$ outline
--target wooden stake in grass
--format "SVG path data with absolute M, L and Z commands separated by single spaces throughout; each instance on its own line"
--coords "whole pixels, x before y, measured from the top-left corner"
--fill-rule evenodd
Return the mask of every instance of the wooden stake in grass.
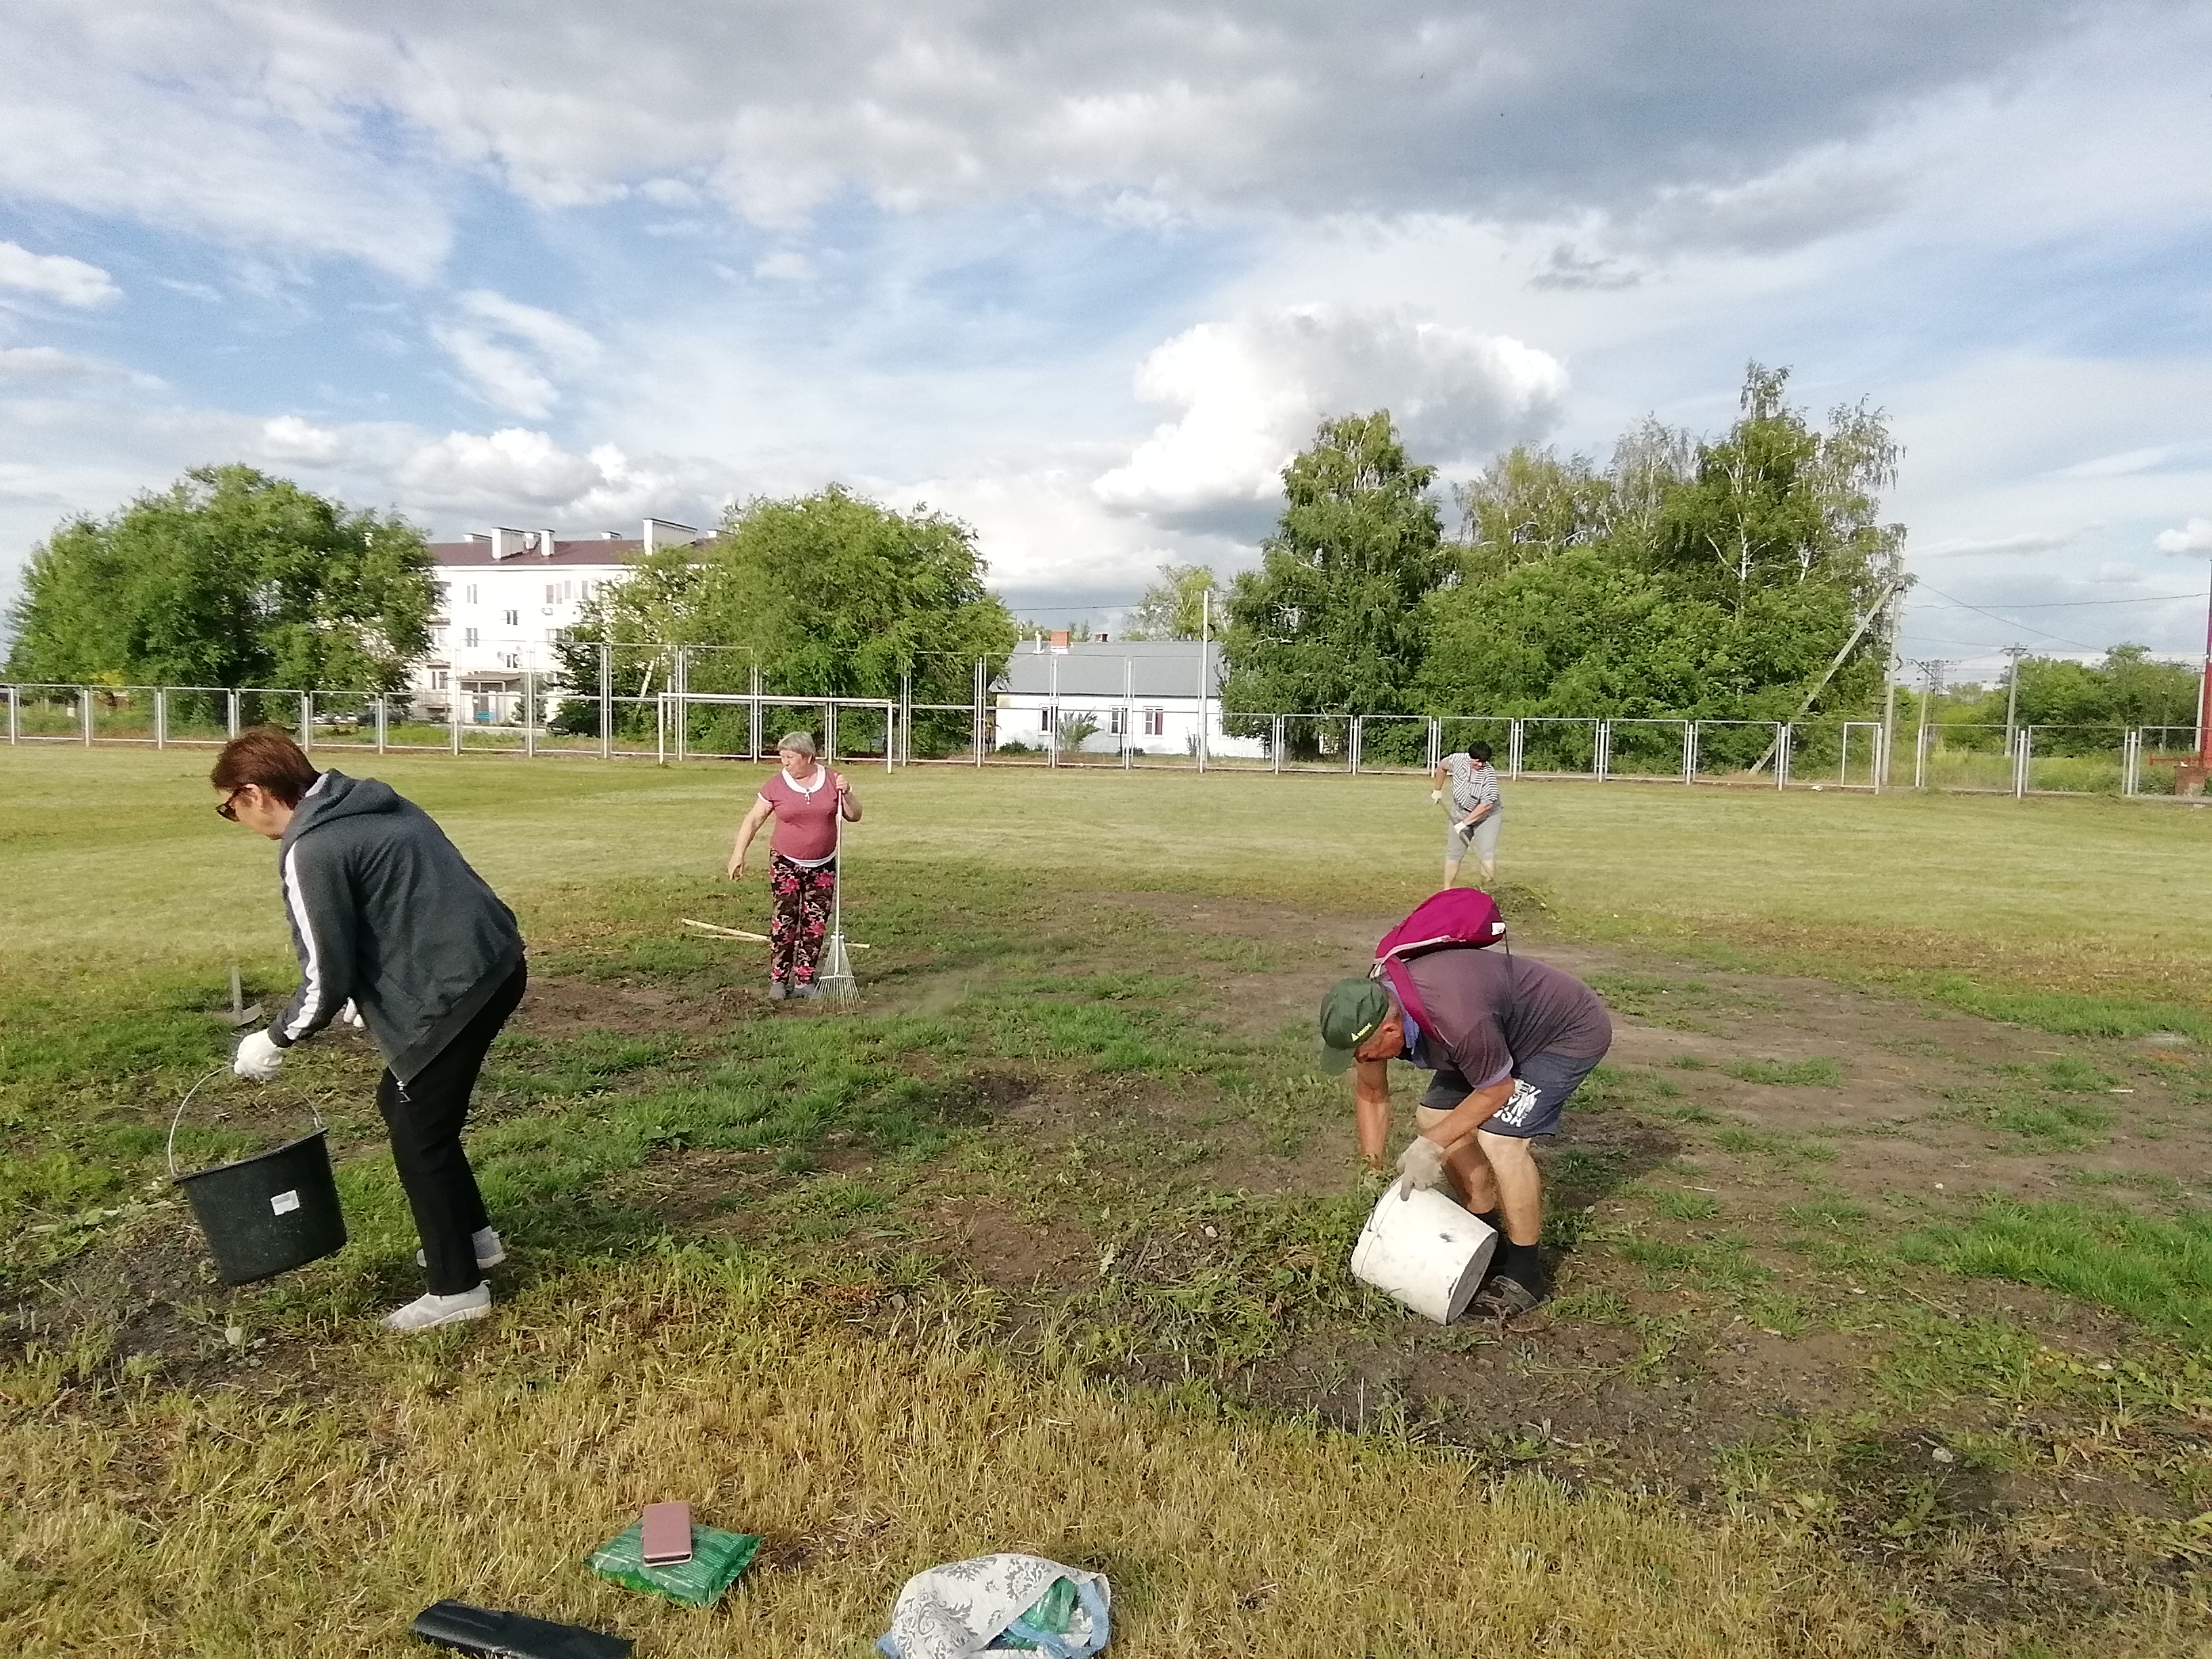
M 723 927 L 690 918 L 678 918 L 683 924 L 714 936 L 757 943 L 769 943 L 769 935 Z M 851 950 L 866 950 L 872 947 L 866 944 L 854 941 L 844 941 L 846 947 Z

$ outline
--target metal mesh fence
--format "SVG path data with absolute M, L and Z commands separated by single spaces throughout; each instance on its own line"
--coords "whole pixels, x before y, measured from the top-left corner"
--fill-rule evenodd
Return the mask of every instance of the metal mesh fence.
M 401 751 L 772 761 L 777 739 L 790 730 L 809 732 L 825 757 L 848 764 L 941 763 L 1401 775 L 1428 772 L 1445 756 L 1484 743 L 1504 776 L 1648 783 L 1723 783 L 1771 788 L 1923 789 L 1960 793 L 2169 797 L 2204 788 L 2195 728 L 1935 722 L 1887 732 L 1878 720 L 1815 719 L 1793 722 L 1646 718 L 1380 715 L 1204 710 L 1202 743 L 1195 697 L 1166 709 L 1157 695 L 1060 695 L 1020 707 L 973 665 L 970 703 L 941 700 L 957 678 L 932 673 L 939 700 L 884 699 L 799 697 L 765 694 L 748 651 L 611 645 L 599 650 L 598 684 L 565 685 L 532 672 L 459 676 L 411 695 L 244 688 L 0 684 L 9 744 L 214 744 L 252 725 L 276 725 L 313 751 Z

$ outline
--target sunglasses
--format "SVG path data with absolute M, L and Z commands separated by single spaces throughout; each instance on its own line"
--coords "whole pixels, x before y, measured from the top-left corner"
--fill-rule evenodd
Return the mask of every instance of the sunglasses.
M 220 817 L 234 823 L 237 822 L 235 805 L 238 797 L 245 788 L 253 786 L 246 785 L 234 790 L 221 802 L 216 805 L 215 810 Z

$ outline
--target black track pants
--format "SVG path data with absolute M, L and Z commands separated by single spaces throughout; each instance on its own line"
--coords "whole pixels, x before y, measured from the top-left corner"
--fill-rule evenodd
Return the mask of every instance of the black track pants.
M 480 1194 L 460 1140 L 471 1094 L 489 1046 L 523 996 L 526 970 L 521 964 L 467 1025 L 404 1088 L 388 1068 L 380 1080 L 376 1097 L 387 1127 L 397 1169 L 422 1243 L 428 1291 L 452 1296 L 473 1289 L 484 1277 L 476 1266 L 471 1235 L 489 1224 Z

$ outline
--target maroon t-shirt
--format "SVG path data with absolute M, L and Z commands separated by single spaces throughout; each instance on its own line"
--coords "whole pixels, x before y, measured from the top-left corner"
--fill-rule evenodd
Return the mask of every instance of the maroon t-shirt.
M 1503 947 L 1440 949 L 1407 961 L 1403 965 L 1430 1017 L 1431 1024 L 1421 1029 L 1419 1057 L 1430 1069 L 1458 1071 L 1474 1088 L 1487 1087 L 1511 1073 L 1516 1063 L 1542 1053 L 1583 1059 L 1600 1055 L 1608 1049 L 1612 1034 L 1609 1015 L 1595 992 L 1569 974 L 1526 957 L 1509 955 Z
M 780 769 L 760 787 L 759 797 L 774 810 L 775 825 L 770 842 L 772 852 L 801 862 L 825 860 L 836 853 L 837 836 L 836 813 L 843 781 L 841 775 L 818 764 L 814 771 L 815 786 L 809 789 L 797 788 Z

